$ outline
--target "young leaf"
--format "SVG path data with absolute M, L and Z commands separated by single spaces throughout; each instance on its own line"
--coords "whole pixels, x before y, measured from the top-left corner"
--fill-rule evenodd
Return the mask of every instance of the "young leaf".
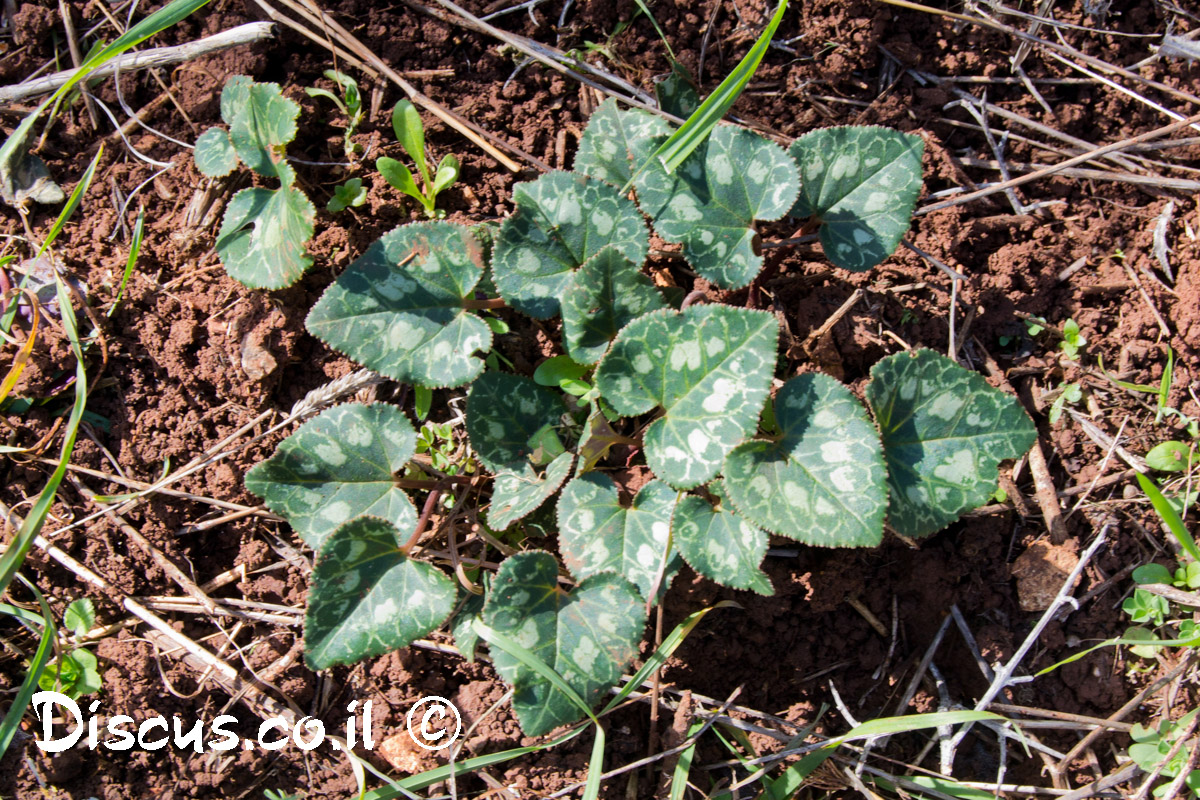
M 239 191 L 230 202 L 224 215 L 216 243 L 216 250 L 229 275 L 249 288 L 262 289 L 279 289 L 290 285 L 300 278 L 313 262 L 305 251 L 305 244 L 313 236 L 315 208 L 302 191 L 285 180 L 281 189 L 249 188 Z
M 625 258 L 614 248 L 606 247 L 582 265 L 568 285 L 561 299 L 564 344 L 568 354 L 575 361 L 582 364 L 593 364 L 602 357 L 622 327 L 643 314 L 667 307 L 657 289 L 637 265 Z
M 428 209 L 431 205 L 416 184 L 409 170 L 403 163 L 388 157 L 382 157 L 376 160 L 376 168 L 390 185 L 419 202 Z
M 747 286 L 763 266 L 754 220 L 778 220 L 791 208 L 800 185 L 795 162 L 784 150 L 764 137 L 740 128 L 721 126 L 710 135 L 706 149 L 693 154 L 675 173 L 668 173 L 656 159 L 635 178 L 639 205 L 653 221 L 654 230 L 667 241 L 681 243 L 686 260 L 705 278 L 728 290 Z
M 226 176 L 238 166 L 239 159 L 227 132 L 221 128 L 211 127 L 197 138 L 193 155 L 198 170 L 207 177 L 217 178 Z
M 403 148 L 416 164 L 427 188 L 432 184 L 425 157 L 425 145 L 423 123 L 419 113 L 409 100 L 400 100 L 393 109 L 392 122 L 397 139 Z
M 1190 468 L 1194 460 L 1190 455 L 1190 448 L 1182 442 L 1173 440 L 1163 442 L 1151 449 L 1145 456 L 1146 464 L 1152 469 L 1169 472 L 1174 471 L 1182 471 Z
M 552 357 L 542 362 L 535 370 L 532 377 L 535 382 L 542 386 L 555 387 L 561 387 L 563 383 L 578 380 L 589 370 L 586 366 L 576 362 L 568 356 L 561 355 Z
M 459 596 L 466 595 L 452 621 L 450 628 L 456 647 L 467 662 L 475 663 L 475 652 L 479 637 L 473 626 L 475 620 L 480 619 L 486 599 L 487 594 L 475 594 L 467 592 L 459 587 Z
M 644 436 L 647 461 L 654 474 L 678 489 L 688 489 L 715 477 L 726 455 L 753 431 L 767 395 L 775 363 L 779 326 L 773 315 L 765 312 L 721 306 L 699 305 L 680 312 L 662 311 L 641 316 L 623 329 L 595 371 L 595 382 L 603 397 L 623 416 L 640 415 L 660 406 L 666 413 L 647 427 Z
M 305 324 L 311 333 L 363 365 L 395 380 L 435 388 L 458 386 L 474 379 L 483 370 L 483 360 L 473 354 L 490 350 L 492 333 L 482 318 L 464 308 L 482 274 L 482 255 L 478 244 L 466 227 L 446 222 L 429 222 L 404 225 L 381 237 L 332 284 L 311 311 Z
M 729 510 L 716 510 L 703 498 L 688 495 L 680 499 L 676 507 L 673 521 L 674 541 L 684 559 L 697 572 L 723 585 L 739 589 L 748 589 L 762 595 L 773 595 L 774 591 L 769 580 L 759 567 L 768 547 L 767 533 Z
M 998 462 L 1025 454 L 1036 440 L 1036 428 L 1015 399 L 989 386 L 981 376 L 932 351 L 922 349 L 888 356 L 873 367 L 865 394 L 882 434 L 890 491 L 888 523 L 904 536 L 923 537 L 944 528 L 963 512 L 985 503 L 996 489 Z
M 756 440 L 740 445 L 726 458 L 724 486 L 734 504 L 747 519 L 775 533 L 810 544 L 835 547 L 876 546 L 881 542 L 887 499 L 886 476 L 878 433 L 848 389 L 829 376 L 809 372 L 786 382 L 775 397 L 775 415 L 781 434 L 777 441 Z
M 487 525 L 497 531 L 503 531 L 519 520 L 536 510 L 561 487 L 570 474 L 575 458 L 574 453 L 564 452 L 554 457 L 543 471 L 526 462 L 519 470 L 504 470 L 496 473 L 493 483 L 492 496 L 487 518 Z
M 637 109 L 619 110 L 614 99 L 608 98 L 594 111 L 579 142 L 573 166 L 575 171 L 621 187 L 631 180 L 636 166 L 646 161 L 660 140 L 671 133 L 671 126 L 659 116 Z
M 472 384 L 467 400 L 466 427 L 472 448 L 482 464 L 495 473 L 511 471 L 524 475 L 524 466 L 530 463 L 545 430 L 559 424 L 565 408 L 557 395 L 528 378 L 496 372 L 487 372 Z
M 382 517 L 403 531 L 413 531 L 418 515 L 405 493 L 395 486 L 394 477 L 415 453 L 415 431 L 401 410 L 389 405 L 350 404 L 333 407 L 308 422 L 281 443 L 272 457 L 251 469 L 245 476 L 245 488 L 262 498 L 269 509 L 286 517 L 301 538 L 315 549 L 337 526 L 364 513 Z
M 437 167 L 431 190 L 431 195 L 436 195 L 456 182 L 460 172 L 460 164 L 458 158 L 452 154 L 446 154 Z
M 299 105 L 283 97 L 279 85 L 272 83 L 257 83 L 244 76 L 234 76 L 228 80 L 222 92 L 220 105 L 222 117 L 230 126 L 229 138 L 237 154 L 246 165 L 261 175 L 278 178 L 289 186 L 294 178 L 294 172 L 280 168 L 283 164 L 283 147 L 294 139 L 296 132 L 296 119 L 300 109 Z
M 802 188 L 791 215 L 798 217 L 818 216 L 821 221 L 820 237 L 826 256 L 838 267 L 856 271 L 865 271 L 880 263 L 894 252 L 909 226 L 921 186 L 921 168 L 924 144 L 920 137 L 876 126 L 843 126 L 812 131 L 791 144 L 790 153 L 800 165 Z
M 81 598 L 71 602 L 67 607 L 63 616 L 64 626 L 80 637 L 84 635 L 95 625 L 96 617 L 94 603 L 90 598 Z
M 517 185 L 514 189 L 515 212 L 500 227 L 492 265 L 496 285 L 504 299 L 515 308 L 535 318 L 546 319 L 559 312 L 559 301 L 575 270 L 607 245 L 615 247 L 624 257 L 639 264 L 647 257 L 649 246 L 648 230 L 635 205 L 607 183 L 572 173 L 550 172 L 532 182 Z
M 311 669 L 322 670 L 339 663 L 347 664 L 402 648 L 440 626 L 452 612 L 456 597 L 455 585 L 444 573 L 432 565 L 410 559 L 401 552 L 400 532 L 385 519 L 365 515 L 341 526 L 321 544 L 314 566 L 304 628 L 306 662 Z
M 616 485 L 608 476 L 597 473 L 588 473 L 573 480 L 563 489 L 557 508 L 560 552 L 568 569 L 574 577 L 581 580 L 607 572 L 616 572 L 635 584 L 643 597 L 649 597 L 658 578 L 670 540 L 671 521 L 678 493 L 660 481 L 652 481 L 641 488 L 628 509 L 621 505 Z M 673 545 L 653 602 L 659 602 L 683 563 Z
M 363 205 L 367 199 L 367 189 L 363 186 L 362 179 L 354 178 L 335 188 L 334 194 L 328 202 L 326 208 L 332 213 L 338 213 L 351 206 L 358 207 Z
M 593 705 L 621 678 L 622 671 L 636 654 L 644 621 L 644 604 L 634 587 L 621 577 L 609 574 L 596 576 L 580 583 L 569 595 L 558 587 L 558 565 L 552 554 L 530 550 L 507 558 L 497 571 L 483 613 L 483 622 L 494 630 L 507 635 L 547 664 L 587 703 Z M 496 669 L 514 689 L 512 704 L 526 736 L 538 736 L 584 716 L 583 711 L 535 670 L 499 647 L 490 647 Z

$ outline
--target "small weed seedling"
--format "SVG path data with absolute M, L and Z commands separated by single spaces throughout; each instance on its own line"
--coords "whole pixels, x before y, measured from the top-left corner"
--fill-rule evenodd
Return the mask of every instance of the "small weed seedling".
M 354 178 L 336 187 L 333 195 L 328 202 L 326 208 L 332 213 L 339 213 L 349 207 L 359 207 L 365 204 L 367 197 L 367 191 L 361 179 Z
M 436 196 L 457 181 L 460 169 L 459 160 L 452 154 L 447 154 L 438 165 L 435 172 L 431 177 L 426 160 L 424 129 L 420 114 L 409 100 L 402 100 L 394 108 L 392 117 L 393 129 L 402 148 L 414 162 L 422 181 L 423 188 L 418 187 L 412 173 L 403 163 L 389 157 L 382 157 L 376 160 L 376 167 L 390 185 L 421 203 L 427 216 L 431 218 L 445 217 L 445 211 L 436 209 Z
M 96 656 L 82 647 L 72 647 L 61 652 L 57 660 L 46 667 L 39 679 L 39 688 L 46 691 L 55 690 L 60 691 L 73 699 L 99 691 L 103 685 Z M 87 633 L 95 625 L 95 611 L 91 600 L 85 598 L 71 602 L 64 613 L 63 626 L 78 638 Z
M 1190 725 L 1200 710 L 1193 710 L 1176 721 L 1164 720 L 1154 727 L 1147 727 L 1136 723 L 1129 734 L 1134 741 L 1129 750 L 1129 757 L 1147 773 L 1160 769 L 1160 775 L 1166 780 L 1154 789 L 1153 796 L 1157 798 L 1164 795 L 1171 782 L 1187 765 L 1191 754 L 1187 745 L 1175 749 L 1176 740 Z M 1183 780 L 1192 797 L 1200 797 L 1200 769 L 1194 769 Z
M 1071 360 L 1077 360 L 1080 350 L 1086 343 L 1086 338 L 1082 335 L 1078 324 L 1071 317 L 1063 324 L 1062 337 L 1059 347 L 1067 358 Z
M 464 654 L 486 640 L 524 732 L 533 737 L 587 716 L 637 653 L 649 606 L 659 602 L 684 563 L 723 585 L 770 595 L 774 591 L 761 566 L 771 533 L 821 547 L 866 547 L 880 544 L 886 525 L 908 537 L 930 536 L 994 495 L 998 462 L 1024 454 L 1036 439 L 1033 424 L 1014 399 L 988 386 L 982 377 L 927 349 L 898 353 L 873 366 L 863 405 L 844 384 L 816 372 L 789 378 L 772 397 L 781 328 L 771 313 L 719 304 L 686 305 L 657 288 L 643 269 L 650 253 L 650 231 L 677 245 L 692 270 L 723 289 L 745 288 L 764 267 L 756 224 L 789 215 L 816 221 L 826 255 L 841 268 L 866 271 L 893 253 L 908 226 L 920 187 L 921 139 L 878 127 L 829 128 L 805 135 L 786 150 L 754 132 L 723 125 L 686 147 L 672 148 L 676 130 L 657 115 L 619 108 L 610 99 L 595 112 L 581 138 L 573 172 L 555 171 L 514 187 L 515 212 L 483 241 L 478 229 L 437 220 L 403 225 L 375 242 L 331 284 L 306 319 L 307 330 L 337 350 L 391 380 L 411 385 L 422 418 L 434 389 L 466 387 L 465 428 L 473 462 L 491 476 L 490 499 L 472 514 L 498 534 L 534 518 L 557 537 L 563 564 L 549 552 L 528 549 L 502 560 L 482 595 L 463 605 L 444 561 L 414 549 L 418 512 L 402 485 L 419 489 L 414 457 L 422 450 L 444 474 L 463 459 L 451 432 L 426 423 L 419 434 L 401 408 L 381 403 L 337 405 L 306 422 L 246 475 L 246 483 L 316 551 L 305 629 L 306 660 L 314 670 L 387 653 L 448 623 Z M 492 351 L 493 336 L 508 327 L 486 313 L 503 306 L 538 320 L 561 318 L 561 353 L 527 376 Z M 397 161 L 393 177 L 434 216 L 434 197 L 458 171 L 454 161 L 430 181 L 418 114 L 404 102 L 393 115 L 398 137 L 426 183 L 423 195 Z M 638 466 L 652 477 L 628 504 L 601 467 Z M 456 482 L 434 477 L 423 482 L 448 497 Z M 564 569 L 575 582 L 569 592 L 559 582 Z
M 1053 401 L 1049 411 L 1048 417 L 1051 424 L 1056 424 L 1064 412 L 1067 404 L 1075 405 L 1082 401 L 1082 389 L 1079 383 L 1062 384 L 1057 390 L 1057 395 Z
M 347 123 L 344 134 L 344 152 L 347 158 L 352 158 L 361 152 L 361 147 L 352 142 L 352 138 L 364 116 L 362 104 L 357 82 L 350 76 L 336 70 L 325 70 L 324 75 L 342 89 L 342 94 L 340 98 L 335 94 L 325 89 L 317 88 L 306 88 L 306 93 L 312 97 L 323 97 L 332 101 L 338 109 L 347 119 Z

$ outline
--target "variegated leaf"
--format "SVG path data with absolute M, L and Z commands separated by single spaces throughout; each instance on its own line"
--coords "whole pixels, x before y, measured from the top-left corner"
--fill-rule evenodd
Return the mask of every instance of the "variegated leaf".
M 262 289 L 277 289 L 286 287 L 298 280 L 314 261 L 306 254 L 305 245 L 313 237 L 315 209 L 304 193 L 288 183 L 279 189 L 249 188 L 239 191 L 229 203 L 223 217 L 215 247 L 228 274 L 249 288 Z
M 579 364 L 592 364 L 600 359 L 620 330 L 631 321 L 648 312 L 665 308 L 661 295 L 638 265 L 625 258 L 615 248 L 606 247 L 582 265 L 570 282 L 562 299 L 563 338 L 568 355 Z
M 768 548 L 768 537 L 766 533 L 737 514 L 725 509 L 716 510 L 703 498 L 688 495 L 679 500 L 672 523 L 675 543 L 684 559 L 696 572 L 723 585 L 739 589 L 748 589 L 763 595 L 773 595 L 774 591 L 767 576 L 759 568 Z
M 659 116 L 636 109 L 620 110 L 613 98 L 606 100 L 594 111 L 580 140 L 573 165 L 576 172 L 594 177 L 618 187 L 626 186 L 634 170 L 647 160 L 662 139 L 671 133 L 672 127 Z
M 562 486 L 570 474 L 576 455 L 567 451 L 556 456 L 545 468 L 536 468 L 526 462 L 521 470 L 505 470 L 496 473 L 493 483 L 491 502 L 487 515 L 487 523 L 492 529 L 502 531 L 537 509 Z

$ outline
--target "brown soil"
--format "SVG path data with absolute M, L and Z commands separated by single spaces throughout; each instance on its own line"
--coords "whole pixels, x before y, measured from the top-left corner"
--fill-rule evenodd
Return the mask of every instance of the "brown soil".
M 315 266 L 296 287 L 272 293 L 248 291 L 223 274 L 212 248 L 219 212 L 188 222 L 187 209 L 207 185 L 183 149 L 149 131 L 136 130 L 128 144 L 174 168 L 158 176 L 75 104 L 59 114 L 40 152 L 69 189 L 105 140 L 96 180 L 55 250 L 69 272 L 86 282 L 92 307 L 101 311 L 103 347 L 89 351 L 90 413 L 71 463 L 147 483 L 209 450 L 266 411 L 287 411 L 308 392 L 356 368 L 305 332 L 304 315 L 334 277 L 382 233 L 419 215 L 370 169 L 296 165 L 302 182 L 318 208 Z M 1043 394 L 1066 381 L 1084 382 L 1097 423 L 1137 454 L 1168 437 L 1138 396 L 1113 390 L 1093 368 L 1099 355 L 1128 381 L 1157 383 L 1170 345 L 1177 357 L 1169 404 L 1196 418 L 1200 331 L 1200 260 L 1195 197 L 1145 185 L 1060 176 L 1016 190 L 1023 202 L 1058 201 L 1019 216 L 1002 195 L 919 217 L 910 242 L 967 275 L 956 298 L 957 332 L 973 317 L 966 356 L 980 369 L 986 346 L 1034 414 L 1059 490 L 1098 478 L 1106 455 L 1070 417 L 1051 427 Z M 908 710 L 895 705 L 952 604 L 961 610 L 988 664 L 1008 659 L 1039 616 L 1023 610 L 1010 565 L 1045 533 L 1027 467 L 1016 480 L 1030 515 L 1003 510 L 970 517 L 914 547 L 894 537 L 874 551 L 800 549 L 782 539 L 764 565 L 777 591 L 771 598 L 723 589 L 684 570 L 665 599 L 664 631 L 698 609 L 729 598 L 740 604 L 711 613 L 667 664 L 665 682 L 721 701 L 740 688 L 736 703 L 806 725 L 836 689 L 858 720 L 939 708 L 932 682 L 921 686 Z M 830 124 L 874 123 L 918 133 L 927 141 L 925 195 L 994 180 L 996 173 L 964 164 L 964 157 L 993 158 L 948 88 L 918 82 L 895 63 L 948 78 L 990 78 L 988 101 L 1092 144 L 1112 142 L 1167 124 L 1158 112 L 1095 83 L 1038 83 L 1052 114 L 1011 78 L 1012 37 L 866 0 L 812 0 L 790 10 L 764 63 L 733 113 L 788 138 Z M 904 249 L 867 275 L 831 270 L 818 252 L 800 247 L 769 250 L 766 271 L 753 287 L 720 299 L 776 311 L 786 324 L 788 370 L 823 369 L 860 390 L 871 365 L 904 344 L 947 350 L 951 281 L 916 253 Z M 457 705 L 472 730 L 462 758 L 527 744 L 503 698 L 505 688 L 488 664 L 415 648 L 317 675 L 298 658 L 299 627 L 253 621 L 228 638 L 204 615 L 162 611 L 176 628 L 244 669 L 264 672 L 272 696 L 339 729 L 349 702 L 373 700 L 376 742 L 403 731 L 406 711 L 422 695 L 441 695 Z M 419 90 L 551 166 L 564 169 L 593 100 L 576 82 L 536 65 L 524 66 L 495 42 L 396 4 L 345 0 L 322 4 L 397 71 L 447 69 L 453 76 L 417 80 Z M 33 714 L 0 766 L 0 796 L 256 798 L 266 788 L 345 798 L 358 791 L 344 757 L 294 748 L 209 757 L 170 747 L 154 752 L 75 749 L 50 757 L 32 745 Z M 123 518 L 200 585 L 237 566 L 248 573 L 213 594 L 302 608 L 306 590 L 306 559 L 287 525 L 248 516 L 193 533 L 186 528 L 223 513 L 195 500 L 156 494 L 125 510 Z M 303 94 L 332 65 L 326 51 L 284 29 L 276 41 L 211 56 L 162 73 L 174 96 L 147 115 L 150 127 L 189 142 L 218 119 L 219 88 L 232 73 L 280 83 L 303 108 L 291 156 L 311 162 L 342 162 L 341 131 L 329 125 L 330 105 Z M 109 581 L 112 591 L 96 590 L 34 549 L 24 570 L 60 612 L 73 597 L 90 596 L 103 624 L 126 620 L 123 598 L 181 594 L 162 568 L 107 516 L 58 532 L 96 509 L 67 481 L 44 535 Z M 253 735 L 258 720 L 201 672 L 148 639 L 144 624 L 114 633 L 95 647 L 104 679 L 101 713 L 211 720 L 220 713 L 240 714 L 239 735 Z M 591 57 L 644 89 L 669 69 L 663 46 L 643 16 L 609 39 L 637 5 L 579 0 L 557 28 L 561 2 L 497 18 L 499 25 L 568 50 L 599 42 L 608 55 Z M 694 70 L 709 92 L 745 53 L 766 16 L 763 1 L 652 4 L 680 60 Z M 1154 677 L 1123 652 L 1105 649 L 1013 691 L 1009 703 L 1105 718 Z M 1099 487 L 1066 525 L 1076 546 L 1091 541 L 1100 515 L 1112 515 L 1111 543 L 1087 570 L 1077 592 L 1088 592 L 1131 563 L 1172 558 L 1155 522 L 1115 484 Z M 47 402 L 7 418 L 10 445 L 34 446 L 70 404 L 74 361 L 59 329 L 46 325 L 15 394 Z M 537 173 L 514 175 L 427 115 L 429 149 L 462 157 L 461 182 L 442 196 L 453 220 L 478 221 L 508 214 L 512 185 Z M 1032 672 L 1125 629 L 1122 579 L 1046 631 L 1024 665 Z M 584 778 L 592 741 L 587 733 L 562 746 L 489 769 L 489 775 L 523 797 L 541 797 Z M 57 5 L 21 3 L 0 61 L 0 84 L 17 82 L 51 59 L 63 32 Z M 1074 3 L 1055 11 L 1062 21 L 1126 32 L 1186 32 L 1195 21 L 1151 0 L 1114 0 L 1104 21 L 1088 16 Z M 241 477 L 279 443 L 276 433 L 173 485 L 195 496 L 254 505 Z M 657 750 L 669 716 L 652 725 L 644 704 L 610 717 L 608 769 Z M 970 708 L 988 685 L 962 638 L 952 628 L 935 657 L 951 700 Z M 260 18 L 255 3 L 216 2 L 154 41 L 174 45 Z M 128 194 L 149 179 L 134 203 L 146 209 L 146 241 L 120 304 L 108 319 L 129 251 L 113 191 Z M 4 503 L 23 515 L 53 468 L 27 456 L 1 461 Z M 1061 359 L 1049 334 L 1031 340 L 1016 313 L 1044 316 L 1055 329 L 1074 317 L 1087 337 L 1085 370 Z M 1098 59 L 1128 65 L 1148 55 L 1145 39 L 1065 30 L 1065 39 Z M 356 138 L 368 149 L 396 154 L 386 110 L 400 98 L 393 86 L 362 84 L 379 104 Z M 550 354 L 555 330 L 515 327 L 497 346 L 521 370 Z M 3 618 L 0 688 L 18 685 L 36 643 Z M 960 753 L 958 778 L 995 780 L 995 740 L 971 737 Z M 356 174 L 370 186 L 370 203 L 335 217 L 323 210 L 333 186 Z M 1200 77 L 1200 65 L 1163 60 L 1141 68 L 1142 75 L 1189 92 Z M 1170 199 L 1173 287 L 1153 254 L 1154 222 Z M 1008 782 L 1050 784 L 1041 760 L 1010 749 Z M 140 110 L 163 92 L 145 75 L 125 75 L 121 84 L 127 105 Z M 1058 62 L 1032 51 L 1023 68 L 1035 80 L 1077 77 Z M 858 287 L 866 297 L 808 350 L 802 344 Z M 630 787 L 628 775 L 604 784 L 605 797 L 649 796 L 658 776 Z M 1062 159 L 1014 139 L 1005 154 L 1015 164 Z M 83 30 L 102 21 L 95 4 L 74 3 L 75 25 Z M 886 753 L 902 759 L 916 755 L 922 740 L 906 735 Z M 1046 731 L 1042 743 L 1066 751 L 1078 738 L 1073 732 Z M 1112 770 L 1120 736 L 1095 749 L 1101 770 Z M 707 765 L 730 757 L 707 738 L 694 763 Z M 43 237 L 58 209 L 36 208 L 28 222 Z M 25 235 L 20 216 L 6 206 L 0 213 L 4 234 Z M 87 488 L 106 495 L 129 488 L 83 474 Z M 686 288 L 693 280 L 668 259 L 655 267 Z M 1068 774 L 1073 786 L 1096 779 L 1085 758 Z M 94 89 L 103 103 L 119 108 L 110 80 Z M 1194 144 L 1169 151 L 1178 164 L 1200 156 Z M 890 634 L 882 637 L 850 601 L 868 609 Z M 475 795 L 489 787 L 471 776 L 456 791 Z M 833 712 L 819 730 L 842 733 L 847 725 Z M 717 771 L 692 777 L 699 787 L 731 775 Z M 779 224 L 762 231 L 768 241 L 793 235 Z M 60 442 L 52 436 L 40 454 L 54 459 Z M 466 2 L 474 14 L 506 4 Z M 1181 708 L 1193 701 L 1187 686 L 1172 701 Z M 267 430 L 260 420 L 239 441 Z M 3 113 L 7 131 L 21 116 Z M 755 747 L 779 747 L 756 734 Z

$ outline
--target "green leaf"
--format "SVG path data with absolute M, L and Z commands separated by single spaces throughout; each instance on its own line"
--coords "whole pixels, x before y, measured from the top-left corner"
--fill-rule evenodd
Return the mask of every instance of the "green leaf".
M 460 164 L 458 158 L 451 154 L 446 154 L 437 167 L 431 191 L 431 195 L 436 195 L 456 182 L 460 173 Z
M 356 207 L 362 206 L 366 202 L 368 193 L 361 179 L 353 178 L 335 188 L 334 194 L 328 202 L 326 208 L 332 213 L 338 213 L 351 206 Z
M 1200 561 L 1200 549 L 1184 524 L 1179 514 L 1151 479 L 1139 472 L 1135 472 L 1135 478 L 1139 485 L 1150 500 L 1152 505 L 1164 523 L 1175 537 L 1182 547 L 1194 561 Z
M 431 204 L 417 186 L 410 172 L 406 166 L 397 160 L 387 157 L 382 157 L 376 160 L 376 168 L 390 185 L 421 203 L 425 207 L 429 208 Z
M 415 451 L 415 432 L 405 415 L 394 406 L 350 404 L 333 407 L 308 422 L 281 443 L 272 457 L 250 469 L 245 478 L 246 489 L 261 497 L 271 510 L 284 516 L 304 541 L 315 549 L 337 526 L 366 513 L 384 518 L 403 531 L 413 531 L 417 520 L 416 510 L 404 492 L 395 486 L 394 475 L 402 470 Z
M 763 260 L 754 220 L 778 220 L 791 208 L 800 185 L 795 161 L 781 148 L 755 132 L 724 125 L 713 132 L 705 150 L 697 152 L 672 175 L 655 161 L 635 178 L 639 205 L 652 220 L 654 229 L 665 240 L 682 244 L 684 258 L 704 277 L 722 287 L 733 290 L 748 285 L 762 268 Z
M 493 483 L 491 503 L 487 517 L 487 525 L 497 531 L 503 531 L 519 520 L 536 510 L 561 487 L 570 474 L 575 458 L 574 453 L 564 452 L 554 457 L 542 471 L 527 463 L 519 470 L 504 470 L 496 473 Z
M 467 401 L 466 425 L 471 447 L 482 464 L 494 473 L 509 471 L 525 474 L 524 468 L 539 448 L 546 429 L 558 425 L 565 409 L 558 395 L 525 377 L 487 371 L 472 384 Z
M 385 520 L 365 515 L 341 526 L 321 544 L 314 566 L 304 629 L 306 663 L 313 670 L 322 670 L 337 664 L 351 664 L 367 657 L 381 655 L 406 646 L 440 626 L 452 612 L 456 597 L 455 584 L 441 571 L 431 565 L 408 558 L 400 551 L 399 531 Z
M 671 126 L 659 116 L 637 109 L 619 110 L 614 99 L 608 98 L 594 111 L 579 142 L 573 165 L 575 171 L 621 187 L 631 180 L 636 166 L 646 161 L 659 141 L 671 133 Z
M 393 110 L 392 119 L 393 128 L 399 143 L 416 164 L 427 188 L 431 182 L 425 157 L 425 144 L 423 123 L 419 113 L 411 102 L 406 99 L 398 102 Z
M 465 591 L 459 586 L 459 596 L 466 595 L 452 621 L 451 630 L 456 647 L 465 660 L 469 663 L 475 663 L 475 652 L 479 637 L 473 626 L 475 620 L 480 619 L 486 600 L 486 594 L 474 594 Z
M 715 510 L 707 501 L 695 496 L 685 496 L 679 500 L 673 519 L 674 541 L 684 559 L 697 572 L 723 585 L 739 589 L 748 589 L 763 595 L 773 595 L 774 591 L 768 578 L 759 568 L 768 547 L 768 536 L 764 531 L 748 522 L 742 517 L 728 510 Z
M 894 252 L 908 228 L 921 187 L 924 142 L 920 137 L 876 126 L 844 126 L 813 131 L 797 139 L 789 150 L 800 166 L 802 189 L 791 215 L 798 217 L 818 216 L 821 221 L 820 237 L 826 256 L 838 267 L 863 272 L 880 263 Z
M 673 62 L 671 72 L 663 79 L 655 84 L 655 94 L 660 108 L 667 113 L 685 120 L 693 114 L 700 105 L 700 99 L 694 80 L 686 68 L 677 62 Z
M 643 486 L 628 508 L 621 506 L 617 486 L 607 475 L 589 472 L 572 480 L 563 490 L 557 508 L 560 550 L 564 563 L 573 576 L 581 580 L 607 572 L 616 572 L 637 586 L 643 598 L 649 598 L 654 591 L 653 602 L 659 602 L 683 562 L 670 541 L 671 522 L 678 493 L 660 481 L 652 481 Z M 671 546 L 670 557 L 664 556 Z
M 661 311 L 642 316 L 623 329 L 595 371 L 595 381 L 603 397 L 623 416 L 639 415 L 660 407 L 666 413 L 647 427 L 644 436 L 647 460 L 654 474 L 676 488 L 687 489 L 705 482 L 717 474 L 726 455 L 753 431 L 767 396 L 774 368 L 779 328 L 774 316 L 765 312 L 721 306 L 691 306 L 681 312 Z
M 247 188 L 237 193 L 230 202 L 225 212 L 216 243 L 216 250 L 229 275 L 249 288 L 264 289 L 278 289 L 294 284 L 313 262 L 305 251 L 305 245 L 313 236 L 315 209 L 303 192 L 294 186 L 286 185 L 279 189 Z
M 513 193 L 516 210 L 500 227 L 492 265 L 496 286 L 509 305 L 535 318 L 546 319 L 559 312 L 559 300 L 576 270 L 606 246 L 613 246 L 626 258 L 640 265 L 649 251 L 649 239 L 644 220 L 634 204 L 609 184 L 585 176 L 562 172 L 550 172 L 530 183 L 518 184 Z
M 826 374 L 808 373 L 789 380 L 776 394 L 774 409 L 781 436 L 775 441 L 756 440 L 740 445 L 726 458 L 724 486 L 735 506 L 748 519 L 774 533 L 810 544 L 837 547 L 877 546 L 881 542 L 887 499 L 886 475 L 878 432 L 848 389 Z
M 550 387 L 559 387 L 565 382 L 577 380 L 583 376 L 589 370 L 586 366 L 576 362 L 566 355 L 549 357 L 536 368 L 532 377 L 538 385 Z
M 1173 576 L 1167 568 L 1157 563 L 1149 563 L 1136 568 L 1133 572 L 1131 577 L 1138 585 L 1156 583 L 1171 584 Z
M 299 105 L 283 97 L 279 84 L 254 82 L 249 77 L 237 75 L 230 78 L 223 89 L 220 104 L 222 117 L 230 127 L 229 138 L 237 154 L 246 165 L 261 175 L 280 178 L 286 186 L 291 184 L 295 174 L 289 169 L 283 169 L 283 149 L 296 135 L 296 119 L 300 109 Z
M 1150 450 L 1145 457 L 1146 464 L 1152 469 L 1171 472 L 1189 469 L 1193 461 L 1189 446 L 1179 441 L 1167 441 L 1161 443 Z
M 620 330 L 639 316 L 666 307 L 661 295 L 638 265 L 625 258 L 613 248 L 606 247 L 582 265 L 568 285 L 561 299 L 564 345 L 573 361 L 591 365 L 600 359 Z
M 77 636 L 83 636 L 95 625 L 96 615 L 93 601 L 88 598 L 81 598 L 73 601 L 68 605 L 64 613 L 63 620 L 64 626 L 70 630 Z
M 227 132 L 221 128 L 211 127 L 197 138 L 193 155 L 198 170 L 207 177 L 218 178 L 230 174 L 238 165 L 239 159 Z
M 531 551 L 508 557 L 498 569 L 482 616 L 485 625 L 508 636 L 552 668 L 587 704 L 594 706 L 620 678 L 623 670 L 636 654 L 645 618 L 644 605 L 633 586 L 617 575 L 605 574 L 583 581 L 569 595 L 558 587 L 558 564 L 550 553 Z M 554 688 L 548 680 L 503 649 L 494 646 L 490 648 L 496 669 L 514 689 L 512 704 L 526 736 L 539 736 L 558 726 L 578 720 L 585 715 L 564 693 Z
M 890 502 L 887 521 L 900 534 L 912 537 L 926 536 L 947 526 L 965 511 L 985 503 L 996 490 L 998 462 L 1025 454 L 1036 440 L 1036 428 L 1016 399 L 989 386 L 980 375 L 962 368 L 949 359 L 931 351 L 923 349 L 888 356 L 873 367 L 865 395 L 881 431 L 889 478 Z
M 429 222 L 404 225 L 381 237 L 332 284 L 311 311 L 305 324 L 310 332 L 364 366 L 396 380 L 436 388 L 459 386 L 477 377 L 483 369 L 483 360 L 473 354 L 490 350 L 492 334 L 484 320 L 464 308 L 482 274 L 482 255 L 478 244 L 466 227 L 446 222 Z

